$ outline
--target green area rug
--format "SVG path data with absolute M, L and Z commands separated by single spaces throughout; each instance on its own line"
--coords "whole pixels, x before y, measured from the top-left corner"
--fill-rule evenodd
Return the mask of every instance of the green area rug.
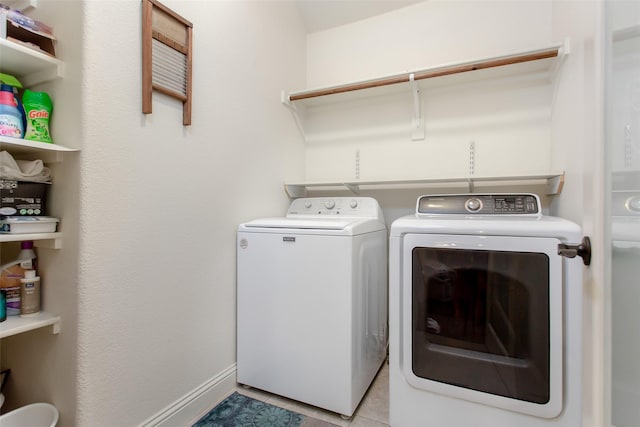
M 336 427 L 335 425 L 275 406 L 234 392 L 234 393 L 221 402 L 208 413 L 195 423 L 192 427 Z

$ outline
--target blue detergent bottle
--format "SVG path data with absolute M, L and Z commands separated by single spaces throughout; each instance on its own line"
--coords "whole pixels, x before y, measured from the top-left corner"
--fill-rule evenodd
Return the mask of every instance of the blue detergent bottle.
M 17 104 L 17 107 L 22 117 L 23 130 L 26 130 L 27 124 L 25 111 L 19 96 L 18 91 L 18 87 L 14 86 L 10 84 L 0 83 L 0 91 L 10 92 L 13 94 Z M 23 134 L 24 137 L 24 131 Z
M 9 91 L 0 90 L 0 136 L 12 137 L 17 138 L 22 138 L 24 134 L 23 116 L 17 106 L 18 106 L 13 90 Z

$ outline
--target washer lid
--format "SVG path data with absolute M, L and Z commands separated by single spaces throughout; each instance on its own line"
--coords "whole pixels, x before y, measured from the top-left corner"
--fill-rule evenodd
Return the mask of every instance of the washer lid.
M 342 218 L 338 219 L 330 218 L 301 218 L 267 218 L 254 220 L 240 225 L 238 231 L 257 233 L 303 234 L 316 235 L 332 235 L 351 236 L 374 232 L 382 230 L 387 230 L 385 224 L 374 219 L 362 218 Z
M 355 221 L 351 220 L 337 219 L 324 219 L 284 218 L 267 218 L 254 220 L 244 224 L 245 227 L 252 228 L 274 228 L 278 229 L 282 228 L 293 229 L 309 229 L 332 230 L 343 230 Z

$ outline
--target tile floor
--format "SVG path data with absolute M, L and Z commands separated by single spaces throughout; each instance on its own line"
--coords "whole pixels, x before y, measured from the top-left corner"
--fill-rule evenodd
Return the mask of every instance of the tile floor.
M 344 419 L 338 414 L 255 389 L 247 389 L 242 386 L 238 386 L 236 391 L 241 394 L 290 410 L 343 427 L 389 427 L 389 401 L 388 397 L 389 381 L 389 366 L 385 361 L 373 382 L 356 411 L 351 419 Z

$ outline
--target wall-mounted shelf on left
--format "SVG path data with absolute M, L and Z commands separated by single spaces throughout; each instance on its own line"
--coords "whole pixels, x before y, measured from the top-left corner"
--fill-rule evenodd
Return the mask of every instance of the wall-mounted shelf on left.
M 32 317 L 8 316 L 6 320 L 0 324 L 0 338 L 4 338 L 10 336 L 49 326 L 52 326 L 52 333 L 57 335 L 60 331 L 60 324 L 61 318 L 45 312 L 39 312 L 38 314 Z
M 12 75 L 19 79 L 24 87 L 29 87 L 59 78 L 63 77 L 64 73 L 64 63 L 58 59 L 6 39 L 0 38 L 0 70 L 4 73 Z
M 62 249 L 62 232 L 52 232 L 50 233 L 34 233 L 12 234 L 0 234 L 0 243 L 10 242 L 33 241 L 36 247 L 52 249 Z
M 2 150 L 9 151 L 14 157 L 21 156 L 26 156 L 32 158 L 36 158 L 41 160 L 45 163 L 60 162 L 63 158 L 63 154 L 67 152 L 76 152 L 80 149 L 70 148 L 62 145 L 9 137 L 0 136 L 0 146 Z

